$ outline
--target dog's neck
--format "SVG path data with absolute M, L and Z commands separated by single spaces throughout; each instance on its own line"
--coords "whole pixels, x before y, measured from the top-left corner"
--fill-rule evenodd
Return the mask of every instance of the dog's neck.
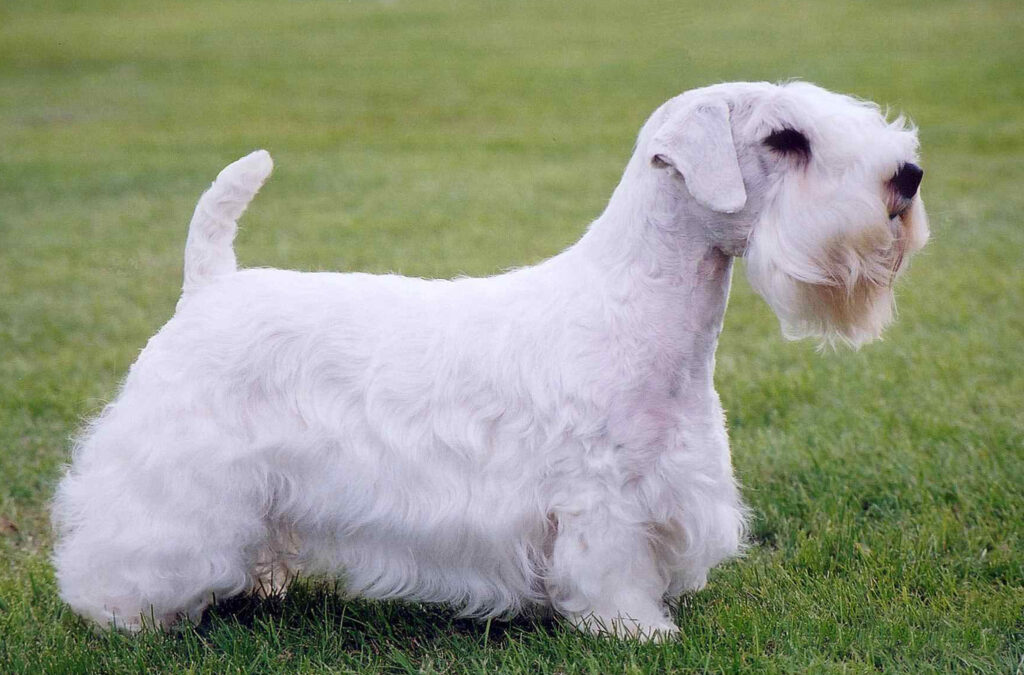
M 696 218 L 679 217 L 680 201 L 664 184 L 665 176 L 644 169 L 634 157 L 603 214 L 593 223 L 584 237 L 567 253 L 585 260 L 588 266 L 597 268 L 601 291 L 619 299 L 623 309 L 645 325 L 653 367 L 663 370 L 675 388 L 712 383 L 715 351 L 723 323 L 731 281 L 732 259 L 708 240 L 707 224 Z

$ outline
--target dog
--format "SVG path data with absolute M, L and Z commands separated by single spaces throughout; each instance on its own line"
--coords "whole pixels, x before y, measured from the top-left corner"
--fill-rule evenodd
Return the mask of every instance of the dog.
M 747 515 L 732 470 L 722 406 L 712 381 L 734 259 L 744 257 L 749 281 L 778 317 L 786 338 L 817 337 L 822 344 L 858 346 L 876 338 L 893 316 L 893 282 L 908 258 L 928 240 L 916 130 L 901 118 L 890 122 L 877 106 L 802 82 L 721 84 L 686 92 L 662 104 L 644 124 L 625 171 L 606 208 L 576 244 L 540 264 L 488 278 L 429 280 L 391 275 L 308 273 L 271 269 L 238 269 L 232 247 L 237 220 L 273 168 L 269 154 L 260 150 L 226 167 L 198 202 L 186 242 L 183 291 L 174 316 L 148 343 L 130 370 L 118 395 L 79 435 L 53 504 L 56 573 L 62 600 L 95 623 L 131 631 L 198 619 L 212 601 L 251 591 L 280 592 L 296 574 L 338 576 L 350 596 L 451 604 L 466 616 L 504 617 L 526 609 L 551 609 L 582 630 L 622 637 L 666 639 L 678 630 L 667 611 L 674 599 L 705 586 L 710 568 L 741 552 Z

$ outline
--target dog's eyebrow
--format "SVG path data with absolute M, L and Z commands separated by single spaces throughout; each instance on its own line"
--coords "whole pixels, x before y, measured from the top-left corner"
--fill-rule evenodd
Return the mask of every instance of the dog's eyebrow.
M 774 150 L 786 154 L 792 154 L 798 156 L 805 161 L 810 157 L 811 150 L 809 141 L 804 134 L 794 129 L 788 127 L 784 127 L 771 133 L 763 139 L 763 143 Z

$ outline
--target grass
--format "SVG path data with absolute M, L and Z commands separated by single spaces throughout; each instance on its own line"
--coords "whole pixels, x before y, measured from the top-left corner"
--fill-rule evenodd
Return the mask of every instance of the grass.
M 15 0 L 0 5 L 0 517 L 0 672 L 625 672 L 1022 673 L 1024 660 L 1024 228 L 1023 10 L 1014 2 L 588 2 L 181 2 L 85 3 Z M 178 635 L 93 634 L 55 596 L 46 505 L 75 427 L 109 398 L 145 340 L 171 315 L 178 292 L 184 233 L 196 197 L 223 164 L 257 146 L 271 149 L 279 168 L 245 220 L 237 248 L 243 263 L 294 268 L 392 271 L 425 276 L 490 273 L 547 257 L 577 238 L 611 193 L 645 114 L 678 91 L 717 80 L 803 78 L 902 108 L 920 125 L 933 241 L 915 261 L 900 289 L 901 319 L 882 342 L 857 353 L 818 355 L 810 344 L 782 342 L 775 319 L 738 276 L 719 352 L 718 385 L 730 419 L 734 461 L 756 517 L 750 553 L 714 571 L 709 587 L 680 606 L 681 640 L 649 647 L 587 638 L 558 623 L 526 618 L 488 625 L 455 619 L 446 609 L 340 600 L 323 584 L 308 583 L 282 601 L 232 600 Z

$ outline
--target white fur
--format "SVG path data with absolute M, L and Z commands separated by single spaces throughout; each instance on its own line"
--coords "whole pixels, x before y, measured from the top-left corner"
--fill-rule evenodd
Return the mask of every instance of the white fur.
M 745 513 L 733 478 L 722 408 L 713 386 L 714 355 L 728 296 L 733 257 L 746 253 L 751 281 L 780 316 L 786 334 L 857 344 L 877 336 L 891 315 L 891 283 L 900 258 L 923 245 L 928 232 L 919 198 L 905 216 L 892 219 L 889 180 L 902 162 L 915 161 L 916 133 L 883 119 L 876 107 L 799 82 L 781 86 L 739 83 L 694 90 L 668 101 L 651 116 L 606 210 L 577 244 L 542 264 L 486 279 L 426 280 L 389 275 L 302 273 L 271 269 L 236 270 L 231 244 L 236 220 L 271 170 L 269 154 L 256 152 L 225 169 L 198 205 L 186 248 L 185 288 L 174 317 L 148 342 L 113 403 L 81 433 L 53 506 L 58 538 L 55 559 L 61 595 L 77 612 L 97 622 L 130 629 L 198 618 L 212 599 L 281 584 L 293 573 L 339 575 L 352 595 L 450 603 L 471 616 L 507 615 L 529 606 L 550 606 L 584 629 L 661 638 L 676 630 L 664 602 L 704 586 L 710 568 L 740 550 Z M 763 136 L 783 125 L 804 131 L 812 144 L 806 165 L 764 147 Z

